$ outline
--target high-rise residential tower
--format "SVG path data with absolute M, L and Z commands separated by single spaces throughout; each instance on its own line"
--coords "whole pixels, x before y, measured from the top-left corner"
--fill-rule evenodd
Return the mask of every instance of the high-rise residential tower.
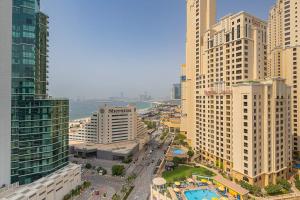
M 1 55 L 0 66 L 5 78 L 1 80 L 1 90 L 0 94 L 5 103 L 1 105 L 1 126 L 0 138 L 1 144 L 1 149 L 0 154 L 6 154 L 4 157 L 1 155 L 1 165 L 6 165 L 1 169 L 0 176 L 3 176 L 2 169 L 6 170 L 6 174 L 11 176 L 9 178 L 1 179 L 1 184 L 6 184 L 18 182 L 22 184 L 30 183 L 53 172 L 67 165 L 68 163 L 68 136 L 69 104 L 67 99 L 53 99 L 48 96 L 47 91 L 47 71 L 48 65 L 47 61 L 48 53 L 48 17 L 39 10 L 39 0 L 14 0 L 12 1 L 4 0 L 0 2 L 0 26 L 0 43 Z M 8 112 L 2 105 L 7 106 L 11 104 L 11 108 Z M 9 123 L 10 117 L 6 117 L 11 114 L 11 121 Z M 11 124 L 11 130 L 7 129 Z M 3 159 L 8 160 L 5 163 Z
M 300 0 L 277 0 L 277 3 L 272 8 L 269 13 L 268 36 L 268 72 L 270 76 L 279 76 L 286 79 L 288 85 L 291 86 L 292 91 L 291 95 L 292 99 L 291 106 L 291 120 L 292 132 L 294 136 L 294 143 L 293 147 L 294 153 L 294 160 L 300 161 L 300 115 L 299 111 L 300 105 L 300 44 L 300 27 L 299 23 L 300 15 Z
M 286 84 L 284 79 L 278 78 L 269 78 L 263 81 L 244 81 L 237 84 L 232 87 L 233 95 L 232 103 L 233 107 L 232 112 L 232 161 L 233 165 L 231 175 L 238 180 L 243 180 L 256 185 L 264 186 L 275 183 L 279 179 L 287 179 L 291 173 L 292 165 L 292 147 L 291 118 L 291 88 Z
M 267 53 L 267 22 L 245 12 L 241 12 L 225 16 L 216 23 L 216 0 L 187 0 L 187 24 L 186 65 L 182 67 L 186 78 L 183 87 L 183 123 L 189 141 L 201 161 L 214 164 L 227 173 L 237 179 L 246 181 L 253 184 L 267 185 L 276 181 L 280 177 L 286 178 L 291 164 L 290 154 L 285 146 L 291 144 L 289 124 L 287 118 L 290 113 L 289 109 L 282 112 L 282 127 L 278 127 L 278 122 L 275 114 L 278 109 L 288 108 L 290 104 L 290 88 L 286 85 L 284 80 L 274 78 L 264 81 L 268 76 Z M 244 96 L 250 99 L 245 104 L 249 105 L 247 117 L 240 104 Z M 266 152 L 270 152 L 271 156 L 279 154 L 280 162 L 276 166 L 273 159 L 270 164 Z M 270 116 L 261 111 L 270 109 Z M 245 121 L 246 119 L 259 119 L 262 121 Z M 254 104 L 264 105 L 260 108 L 256 108 Z M 252 84 L 253 79 L 256 84 Z M 251 125 L 255 127 L 250 129 Z

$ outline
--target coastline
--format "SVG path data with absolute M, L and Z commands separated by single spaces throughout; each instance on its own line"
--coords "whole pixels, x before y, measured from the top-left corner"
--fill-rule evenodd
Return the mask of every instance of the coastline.
M 139 108 L 135 105 L 137 108 L 137 113 L 140 115 L 146 114 L 146 113 L 150 112 L 152 108 L 154 108 L 156 103 L 146 102 L 135 102 L 138 103 L 149 104 L 146 106 L 142 106 Z M 70 112 L 70 117 L 69 122 L 74 122 L 85 121 L 89 119 L 92 113 L 92 111 L 90 114 L 86 113 L 86 115 L 83 115 L 77 118 L 73 117 L 71 117 L 71 113 Z M 127 102 L 128 104 L 130 103 L 128 102 Z M 117 104 L 116 106 L 118 106 Z M 122 106 L 121 104 L 120 106 Z

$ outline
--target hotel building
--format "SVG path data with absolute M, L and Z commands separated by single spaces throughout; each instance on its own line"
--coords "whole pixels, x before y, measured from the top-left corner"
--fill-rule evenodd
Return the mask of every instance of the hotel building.
M 300 105 L 300 44 L 300 27 L 299 23 L 300 15 L 300 0 L 277 0 L 277 3 L 272 8 L 269 13 L 268 30 L 268 72 L 270 76 L 279 76 L 286 79 L 286 83 L 291 87 L 291 120 L 292 132 L 294 136 L 294 145 L 293 143 L 294 157 L 294 161 L 300 161 L 300 115 L 299 111 Z
M 185 79 L 182 88 L 183 92 L 182 103 L 183 115 L 182 125 L 187 133 L 188 139 L 202 162 L 212 163 L 235 178 L 257 184 L 266 185 L 276 180 L 276 176 L 281 177 L 287 177 L 287 169 L 290 165 L 290 155 L 287 149 L 280 149 L 282 145 L 287 148 L 285 145 L 291 143 L 290 139 L 276 140 L 275 136 L 290 138 L 289 125 L 288 120 L 284 119 L 283 130 L 278 127 L 275 112 L 289 105 L 289 88 L 282 79 L 273 79 L 266 81 L 260 81 L 268 77 L 267 51 L 267 23 L 253 15 L 243 12 L 227 15 L 216 22 L 216 0 L 187 0 L 187 18 L 186 65 L 183 66 Z M 237 138 L 246 139 L 244 129 L 240 128 L 244 123 L 244 110 L 241 110 L 240 99 L 243 94 L 243 89 L 247 90 L 249 99 L 249 109 L 254 109 L 250 104 L 255 102 L 254 97 L 258 98 L 256 103 L 264 105 L 264 109 L 271 109 L 270 117 L 261 111 L 255 115 L 254 110 L 248 111 L 247 119 L 261 118 L 264 125 L 271 123 L 270 127 L 264 126 L 257 130 L 249 124 L 256 125 L 255 121 L 249 121 L 248 136 L 249 140 L 245 141 Z M 280 154 L 280 163 L 276 165 L 273 160 L 269 163 L 267 151 L 272 155 Z M 257 85 L 250 82 L 245 85 L 245 81 L 258 80 Z M 284 99 L 282 103 L 277 104 L 277 96 Z M 272 174 L 272 177 L 262 178 L 264 174 Z M 282 114 L 287 117 L 290 110 L 286 110 Z M 239 155 L 243 152 L 250 152 L 247 156 Z M 267 136 L 271 135 L 271 139 L 262 138 L 263 135 Z M 245 143 L 250 148 L 243 148 Z M 268 148 L 266 152 L 255 152 L 264 150 Z M 265 96 L 260 101 L 259 96 Z M 269 102 L 273 107 L 267 107 Z M 261 149 L 257 150 L 258 145 Z
M 108 144 L 126 141 L 135 140 L 138 136 L 147 133 L 147 129 L 144 123 L 139 119 L 137 115 L 136 108 L 132 106 L 122 107 L 115 107 L 105 106 L 100 108 L 98 112 L 92 114 L 91 119 L 85 124 L 76 132 L 70 134 L 70 141 L 80 141 L 90 143 L 104 144 Z
M 0 126 L 0 185 L 8 185 L 12 183 L 28 184 L 68 165 L 68 137 L 69 103 L 67 99 L 53 99 L 48 96 L 47 89 L 48 84 L 47 79 L 48 65 L 47 61 L 48 53 L 48 17 L 39 10 L 40 4 L 38 0 L 0 0 L 0 96 L 1 100 L 0 111 L 1 115 Z

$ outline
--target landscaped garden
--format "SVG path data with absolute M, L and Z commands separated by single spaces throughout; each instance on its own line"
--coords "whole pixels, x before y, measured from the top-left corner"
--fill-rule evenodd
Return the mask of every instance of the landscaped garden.
M 277 179 L 277 184 L 272 184 L 266 187 L 265 188 L 266 193 L 271 196 L 277 195 L 286 194 L 291 192 L 291 185 L 287 180 L 283 179 L 279 179 L 278 181 Z
M 85 190 L 91 186 L 91 183 L 87 181 L 85 181 L 80 185 L 78 186 L 69 193 L 68 194 L 64 196 L 63 200 L 67 200 L 72 199 L 77 196 L 78 196 Z
M 215 175 L 214 173 L 210 171 L 205 168 L 201 167 L 196 167 L 184 165 L 180 165 L 172 171 L 164 171 L 162 175 L 166 180 L 169 183 L 180 180 L 186 180 L 184 179 L 191 177 L 194 173 L 195 175 L 211 177 Z
M 276 183 L 277 184 L 271 184 L 265 187 L 263 191 L 259 186 L 254 185 L 250 185 L 250 184 L 244 181 L 240 181 L 240 185 L 244 188 L 248 190 L 249 190 L 250 193 L 256 196 L 274 196 L 279 195 L 286 194 L 291 192 L 291 185 L 287 180 L 283 179 L 278 179 Z

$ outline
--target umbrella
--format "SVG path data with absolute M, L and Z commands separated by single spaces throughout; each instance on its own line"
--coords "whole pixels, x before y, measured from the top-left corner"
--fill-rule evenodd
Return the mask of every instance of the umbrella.
M 181 192 L 180 191 L 180 189 L 176 188 L 174 188 L 174 191 L 177 193 Z
M 205 183 L 209 182 L 205 179 L 201 179 L 201 182 Z
M 225 190 L 224 186 L 220 186 L 217 188 L 221 191 L 224 191 Z
M 181 184 L 181 183 L 177 181 L 178 182 L 175 182 L 176 187 L 177 186 L 180 186 Z
M 186 180 L 191 183 L 195 182 L 194 181 L 193 179 L 189 178 Z

